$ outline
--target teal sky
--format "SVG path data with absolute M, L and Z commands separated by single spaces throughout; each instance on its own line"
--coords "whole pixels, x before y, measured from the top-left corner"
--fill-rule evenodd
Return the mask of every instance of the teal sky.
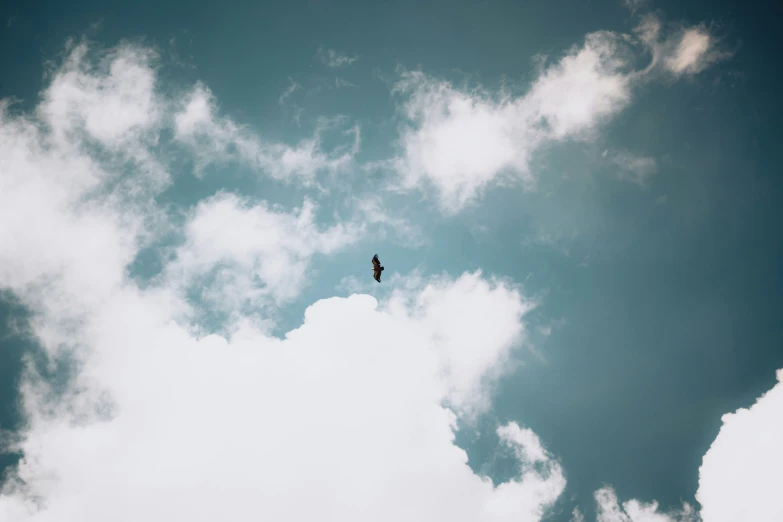
M 66 40 L 84 36 L 107 48 L 128 39 L 160 50 L 160 86 L 164 91 L 203 82 L 216 98 L 220 112 L 268 139 L 293 144 L 312 134 L 319 117 L 341 114 L 362 128 L 357 164 L 380 161 L 397 155 L 400 96 L 390 92 L 401 70 L 419 70 L 466 90 L 480 85 L 493 92 L 505 85 L 514 96 L 524 95 L 537 75 L 536 56 L 545 55 L 551 65 L 595 30 L 630 33 L 645 12 L 688 27 L 704 23 L 728 55 L 694 75 L 674 80 L 651 81 L 632 91 L 629 105 L 599 125 L 591 140 L 548 144 L 533 155 L 529 166 L 538 186 L 532 191 L 492 183 L 475 203 L 453 215 L 441 213 L 432 190 L 385 193 L 390 172 L 354 170 L 331 182 L 345 186 L 327 195 L 253 174 L 253 166 L 230 164 L 209 166 L 201 179 L 192 175 L 192 162 L 181 160 L 172 185 L 158 197 L 161 203 L 186 208 L 222 189 L 278 203 L 287 209 L 301 205 L 304 193 L 319 203 L 318 219 L 328 226 L 337 212 L 346 217 L 345 193 L 380 195 L 389 215 L 419 226 L 421 242 L 393 235 L 365 238 L 331 255 L 314 255 L 307 287 L 278 312 L 277 336 L 300 326 L 305 308 L 320 299 L 351 294 L 345 281 L 369 278 L 369 258 L 377 252 L 386 266 L 384 285 L 396 274 L 458 275 L 480 268 L 484 274 L 508 277 L 541 302 L 528 318 L 531 346 L 513 352 L 522 365 L 497 383 L 490 410 L 457 434 L 457 443 L 467 450 L 471 468 L 501 482 L 514 472 L 497 452 L 496 424 L 514 421 L 531 428 L 564 467 L 568 487 L 544 520 L 569 522 L 576 506 L 588 520 L 596 519 L 593 492 L 610 483 L 620 499 L 657 500 L 663 511 L 696 501 L 701 461 L 722 427 L 721 415 L 749 406 L 776 383 L 775 371 L 783 366 L 782 294 L 783 278 L 781 143 L 783 139 L 780 2 L 765 2 L 648 0 L 634 13 L 619 0 L 564 1 L 345 2 L 318 0 L 271 3 L 229 2 L 10 2 L 0 6 L 0 98 L 21 98 L 15 110 L 31 111 L 47 83 L 47 63 L 61 60 Z M 25 320 L 26 309 L 7 292 L 0 311 L 0 430 L 16 430 L 22 426 L 17 404 L 22 354 L 36 350 L 31 339 L 16 334 L 12 326 Z M 622 151 L 653 160 L 656 168 L 643 186 L 625 179 L 603 151 Z M 139 281 L 153 281 L 163 263 L 165 238 L 140 254 L 128 270 Z M 319 48 L 359 58 L 348 66 L 331 69 L 320 62 Z M 324 135 L 324 149 L 346 142 L 338 131 Z M 373 295 L 383 296 L 388 287 L 367 287 Z M 0 465 L 16 462 L 16 455 L 5 455 Z M 292 84 L 300 86 L 281 101 L 281 97 Z

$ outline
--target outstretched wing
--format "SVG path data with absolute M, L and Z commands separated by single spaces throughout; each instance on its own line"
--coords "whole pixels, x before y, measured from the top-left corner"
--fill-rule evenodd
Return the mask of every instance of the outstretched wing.
M 376 281 L 380 283 L 381 281 L 381 273 L 383 269 L 378 258 L 377 254 L 372 258 L 373 270 L 373 276 Z

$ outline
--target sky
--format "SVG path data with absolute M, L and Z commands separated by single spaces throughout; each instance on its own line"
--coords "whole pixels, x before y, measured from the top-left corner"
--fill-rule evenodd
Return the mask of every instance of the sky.
M 499 522 L 774 522 L 783 520 L 783 371 L 781 199 L 781 126 L 780 2 L 617 0 L 358 2 L 319 0 L 280 2 L 9 2 L 0 5 L 0 464 L 0 521 L 423 520 Z M 374 253 L 386 267 L 380 285 L 371 278 Z

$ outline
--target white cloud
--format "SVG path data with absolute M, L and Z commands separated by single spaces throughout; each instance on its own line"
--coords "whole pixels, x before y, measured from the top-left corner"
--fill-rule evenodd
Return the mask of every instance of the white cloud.
M 657 16 L 651 14 L 644 17 L 634 31 L 638 38 L 648 49 L 652 56 L 651 61 L 647 68 L 639 72 L 640 77 L 648 76 L 654 78 L 659 71 L 674 77 L 687 76 L 699 73 L 714 63 L 730 57 L 731 53 L 719 48 L 717 38 L 702 24 L 694 27 L 672 26 L 667 28 Z
M 441 355 L 442 370 L 447 377 L 449 403 L 465 414 L 466 419 L 489 406 L 489 386 L 497 377 L 513 369 L 510 358 L 510 350 L 523 341 L 525 332 L 521 320 L 535 305 L 535 301 L 522 301 L 519 291 L 498 280 L 489 283 L 482 278 L 480 272 L 466 274 L 452 284 L 448 279 L 436 279 L 425 284 L 411 277 L 408 288 L 395 288 L 390 299 L 389 308 L 398 312 L 409 307 L 417 319 L 432 329 L 432 346 Z M 473 313 L 480 309 L 488 315 L 480 322 L 474 322 Z M 466 308 L 462 301 L 462 296 L 468 297 L 475 307 Z M 474 347 L 484 345 L 484 349 L 478 350 Z
M 690 73 L 697 72 L 702 69 L 707 65 L 705 58 L 711 42 L 710 35 L 705 31 L 697 28 L 684 31 L 680 37 L 675 50 L 666 60 L 666 67 L 674 73 L 679 74 L 686 72 Z
M 582 47 L 573 49 L 556 64 L 543 71 L 524 99 L 531 106 L 520 112 L 525 113 L 532 109 L 537 123 L 544 123 L 549 130 L 549 135 L 554 138 L 579 137 L 594 130 L 596 126 L 625 107 L 630 102 L 630 89 L 629 80 L 623 71 L 627 66 L 627 59 L 623 56 L 620 36 L 609 32 L 599 32 L 588 35 Z
M 525 315 L 536 305 L 510 283 L 469 272 L 457 278 L 395 277 L 390 298 L 380 303 L 368 295 L 320 300 L 308 309 L 302 326 L 278 340 L 257 328 L 269 317 L 257 309 L 267 301 L 282 303 L 296 295 L 312 258 L 350 244 L 363 229 L 351 222 L 318 228 L 312 203 L 290 211 L 222 193 L 197 205 L 185 225 L 185 242 L 160 279 L 143 291 L 125 273 L 140 248 L 167 225 L 154 197 L 170 182 L 164 162 L 156 151 L 162 129 L 172 119 L 178 137 L 204 162 L 236 157 L 281 178 L 294 175 L 310 178 L 319 170 L 337 170 L 358 150 L 358 127 L 349 152 L 328 155 L 320 150 L 319 135 L 294 147 L 266 143 L 227 118 L 218 118 L 210 92 L 197 85 L 178 114 L 157 92 L 153 53 L 122 45 L 92 68 L 86 45 L 73 46 L 32 115 L 11 115 L 4 101 L 0 113 L 0 287 L 11 290 L 36 313 L 30 329 L 50 352 L 65 345 L 77 359 L 79 372 L 64 395 L 56 396 L 32 369 L 22 379 L 23 406 L 28 422 L 20 437 L 3 435 L 0 444 L 22 450 L 25 457 L 0 492 L 0 520 L 25 521 L 162 519 L 397 520 L 404 518 L 498 521 L 537 520 L 565 489 L 564 471 L 532 431 L 512 423 L 498 429 L 499 438 L 518 456 L 519 477 L 496 487 L 469 469 L 465 452 L 453 445 L 456 418 L 469 419 L 487 408 L 496 379 L 513 368 L 512 350 L 526 341 Z M 506 170 L 533 179 L 526 170 L 529 154 L 545 140 L 589 137 L 596 125 L 628 101 L 628 87 L 613 49 L 615 37 L 601 34 L 542 74 L 527 96 L 518 99 L 463 92 L 418 73 L 410 73 L 408 116 L 420 126 L 407 134 L 413 154 L 401 159 L 415 183 L 427 176 L 459 207 Z M 701 467 L 699 496 L 706 522 L 750 512 L 762 520 L 781 516 L 771 486 L 781 465 L 780 383 L 753 407 L 724 417 L 724 426 Z M 209 271 L 229 267 L 205 297 L 235 312 L 229 335 L 196 336 L 181 289 Z M 662 515 L 656 503 L 619 502 L 610 487 L 596 492 L 600 522 L 682 522 L 696 517 L 691 507 Z M 674 72 L 689 73 L 706 61 L 696 42 L 683 38 L 663 62 Z M 380 203 L 367 200 L 376 222 L 404 232 L 408 224 L 378 211 Z M 484 143 L 488 157 L 450 146 Z M 577 84 L 589 95 L 577 102 L 569 99 Z M 456 183 L 448 179 L 448 168 L 463 169 Z M 460 161 L 442 157 L 451 149 Z
M 395 91 L 407 95 L 403 108 L 408 123 L 402 130 L 401 143 L 404 153 L 395 163 L 403 177 L 402 186 L 411 187 L 427 180 L 438 190 L 440 208 L 449 213 L 456 212 L 477 198 L 490 183 L 499 179 L 518 178 L 530 184 L 535 180 L 529 170 L 530 157 L 545 141 L 588 137 L 599 123 L 622 108 L 630 99 L 629 79 L 619 71 L 625 63 L 615 55 L 616 37 L 608 33 L 597 33 L 589 36 L 581 49 L 574 49 L 559 62 L 542 73 L 524 97 L 492 96 L 482 91 L 466 92 L 457 89 L 447 82 L 432 79 L 420 72 L 405 72 Z
M 84 313 L 84 307 L 98 302 L 124 279 L 124 266 L 132 260 L 136 250 L 149 238 L 149 232 L 165 225 L 162 216 L 149 199 L 169 184 L 168 174 L 147 148 L 154 143 L 161 106 L 143 64 L 150 54 L 123 46 L 110 52 L 96 70 L 89 67 L 84 44 L 71 48 L 62 68 L 52 72 L 51 81 L 34 116 L 11 115 L 7 102 L 0 103 L 0 219 L 0 286 L 12 289 L 34 303 L 39 311 L 60 316 L 60 321 L 47 323 L 46 348 L 58 348 L 53 339 Z M 128 163 L 133 167 L 133 177 L 122 174 Z M 70 302 L 69 296 L 74 293 L 81 296 L 79 301 Z M 49 292 L 44 301 L 42 290 Z
M 47 122 L 57 138 L 62 139 L 66 135 L 83 129 L 89 136 L 107 147 L 115 148 L 126 145 L 134 137 L 160 122 L 162 114 L 162 103 L 157 97 L 155 91 L 155 73 L 152 62 L 156 57 L 150 50 L 136 47 L 122 46 L 109 52 L 95 67 L 87 57 L 88 47 L 85 42 L 72 46 L 67 57 L 43 95 L 43 99 L 38 109 L 43 120 Z
M 230 314 L 249 309 L 260 310 L 266 304 L 281 305 L 297 297 L 307 282 L 311 258 L 316 254 L 330 254 L 356 241 L 364 230 L 356 223 L 339 223 L 323 230 L 316 224 L 315 205 L 309 200 L 305 200 L 301 208 L 288 212 L 279 208 L 270 208 L 266 202 L 254 204 L 248 199 L 232 194 L 220 193 L 200 202 L 185 225 L 185 243 L 176 250 L 176 257 L 167 267 L 166 276 L 170 283 L 183 290 L 195 285 L 204 287 L 201 296 L 210 311 L 222 311 Z
M 526 510 L 517 509 L 514 520 L 540 520 L 545 513 L 545 508 L 554 504 L 565 488 L 566 480 L 560 465 L 544 449 L 538 438 L 531 430 L 521 428 L 515 423 L 510 423 L 497 429 L 497 434 L 502 442 L 513 449 L 523 471 L 521 480 L 502 484 L 497 488 L 498 496 L 492 501 L 491 510 L 505 519 L 514 506 L 520 504 L 519 496 L 521 492 L 525 495 Z
M 496 102 L 483 95 L 472 96 L 454 89 L 450 84 L 434 80 L 419 72 L 406 72 L 395 90 L 408 95 L 404 108 L 406 117 L 413 124 L 402 129 L 401 143 L 405 153 L 395 165 L 403 176 L 402 185 L 408 189 L 426 180 L 433 184 L 439 192 L 439 203 L 444 210 L 456 210 L 468 203 L 493 179 L 502 171 L 514 168 L 521 170 L 526 166 L 527 150 L 516 143 L 521 140 L 511 126 L 513 106 L 503 101 Z
M 275 308 L 291 302 L 306 287 L 317 272 L 311 261 L 315 255 L 330 255 L 357 242 L 371 232 L 375 240 L 386 239 L 388 230 L 402 243 L 410 247 L 419 247 L 426 243 L 422 231 L 402 218 L 391 217 L 384 209 L 381 201 L 374 197 L 355 199 L 349 220 L 339 220 L 330 227 L 318 226 L 316 213 L 317 207 L 310 199 L 305 199 L 301 207 L 289 211 L 264 201 L 256 202 L 236 194 L 222 192 L 199 202 L 190 213 L 184 227 L 184 243 L 175 250 L 163 277 L 183 296 L 197 290 L 203 303 L 201 310 L 241 319 L 249 310 L 262 311 L 268 316 Z
M 428 183 L 435 188 L 441 210 L 448 214 L 457 212 L 480 198 L 484 190 L 493 183 L 521 182 L 528 187 L 535 186 L 535 177 L 530 170 L 530 158 L 546 144 L 566 140 L 592 140 L 599 128 L 631 102 L 633 88 L 639 83 L 653 77 L 652 73 L 662 68 L 676 75 L 697 73 L 722 56 L 713 51 L 711 37 L 704 27 L 683 29 L 660 41 L 661 22 L 648 16 L 636 31 L 636 38 L 654 53 L 653 64 L 640 71 L 631 70 L 633 37 L 604 31 L 588 34 L 582 46 L 573 48 L 560 60 L 547 68 L 542 65 L 538 76 L 525 96 L 513 97 L 503 92 L 492 94 L 480 89 L 460 89 L 447 82 L 432 78 L 421 72 L 404 71 L 393 92 L 402 96 L 401 155 L 384 165 L 397 170 L 400 175 L 399 188 L 408 189 Z
M 739 409 L 722 417 L 723 425 L 717 437 L 705 455 L 699 471 L 699 488 L 696 496 L 701 505 L 701 512 L 704 522 L 718 522 L 738 520 L 783 520 L 783 505 L 779 500 L 783 459 L 783 370 L 776 371 L 778 381 L 772 389 L 760 397 L 752 407 Z
M 351 65 L 353 63 L 358 60 L 358 56 L 349 56 L 333 49 L 325 49 L 322 47 L 318 49 L 318 55 L 323 64 L 331 68 L 337 68 Z
M 698 515 L 690 505 L 685 503 L 681 509 L 672 511 L 668 513 L 659 513 L 658 502 L 642 503 L 636 500 L 627 501 L 620 506 L 615 491 L 610 487 L 604 487 L 595 492 L 594 496 L 597 504 L 597 522 L 698 522 Z
M 217 109 L 212 93 L 204 85 L 198 85 L 187 97 L 183 107 L 174 117 L 176 139 L 190 147 L 198 159 L 196 167 L 200 170 L 209 164 L 230 161 L 242 161 L 276 179 L 288 180 L 294 177 L 305 183 L 313 182 L 317 173 L 323 171 L 334 173 L 340 172 L 349 167 L 360 148 L 360 128 L 356 125 L 341 132 L 352 137 L 350 142 L 340 146 L 328 153 L 321 149 L 322 134 L 344 123 L 344 118 L 322 118 L 318 123 L 313 137 L 301 140 L 296 146 L 292 147 L 282 144 L 263 141 L 255 134 L 240 126 L 228 117 L 219 117 L 215 114 Z
M 91 315 L 83 341 L 95 350 L 83 368 L 96 389 L 108 391 L 114 404 L 112 420 L 75 425 L 60 417 L 47 419 L 31 411 L 31 428 L 22 446 L 26 455 L 19 472 L 30 493 L 41 497 L 43 509 L 34 520 L 135 520 L 141 516 L 164 520 L 176 516 L 190 520 L 275 518 L 279 520 L 396 520 L 404 516 L 458 520 L 538 520 L 543 507 L 558 497 L 565 483 L 560 468 L 534 447 L 536 467 L 526 468 L 523 461 L 519 479 L 493 488 L 490 482 L 471 473 L 464 452 L 453 445 L 454 416 L 439 404 L 447 387 L 441 383 L 439 357 L 431 348 L 431 335 L 441 332 L 440 325 L 414 320 L 404 311 L 379 311 L 373 298 L 361 295 L 318 302 L 307 310 L 304 324 L 281 341 L 245 329 L 229 340 L 216 336 L 193 339 L 148 297 L 127 287 Z M 30 520 L 23 491 L 6 490 L 0 501 L 4 521 Z M 483 320 L 492 321 L 492 314 L 458 291 L 451 291 L 480 329 Z M 507 436 L 506 443 L 526 454 L 524 442 Z M 500 308 L 507 297 L 498 293 L 488 299 Z M 486 342 L 475 349 L 496 348 Z
M 124 143 L 150 146 L 142 152 L 155 160 L 154 146 L 140 130 L 156 124 L 128 111 L 115 128 L 86 123 L 105 99 L 126 88 L 103 77 L 117 72 L 92 73 L 103 88 L 82 99 L 76 116 L 61 110 L 50 120 L 10 116 L 4 109 L 0 121 L 0 213 L 0 285 L 13 291 L 37 314 L 31 332 L 46 345 L 68 344 L 78 370 L 64 394 L 55 394 L 32 369 L 22 379 L 24 427 L 19 441 L 5 436 L 2 442 L 24 452 L 24 457 L 0 492 L 0 519 L 9 522 L 170 520 L 399 520 L 405 518 L 533 522 L 563 492 L 564 474 L 531 431 L 510 425 L 500 430 L 503 442 L 519 454 L 519 477 L 496 487 L 470 470 L 465 452 L 453 444 L 456 418 L 484 408 L 495 377 L 504 370 L 512 348 L 524 340 L 524 314 L 533 305 L 507 281 L 486 279 L 479 273 L 404 282 L 382 306 L 367 294 L 321 300 L 307 309 L 302 326 L 280 339 L 264 335 L 252 314 L 242 314 L 229 335 L 194 336 L 173 274 L 191 273 L 223 263 L 257 274 L 263 290 L 285 300 L 299 282 L 296 269 L 316 252 L 329 253 L 352 240 L 349 225 L 317 228 L 312 204 L 290 212 L 222 193 L 198 205 L 186 221 L 185 242 L 165 273 L 142 290 L 124 272 L 157 225 L 156 186 L 129 199 L 114 181 L 147 176 L 140 163 L 119 163 L 88 145 L 97 139 L 122 152 Z M 215 124 L 208 105 L 196 103 L 175 122 L 181 132 Z M 74 84 L 60 82 L 50 91 L 51 99 L 68 99 Z M 221 139 L 227 124 L 221 121 L 216 132 Z

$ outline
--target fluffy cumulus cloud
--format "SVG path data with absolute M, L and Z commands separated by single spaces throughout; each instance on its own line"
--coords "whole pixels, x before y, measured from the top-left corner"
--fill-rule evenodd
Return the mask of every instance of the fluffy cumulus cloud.
M 202 289 L 201 295 L 203 306 L 214 312 L 238 313 L 250 309 L 260 309 L 266 304 L 283 305 L 298 295 L 304 286 L 311 259 L 315 254 L 331 254 L 356 241 L 363 232 L 363 227 L 356 222 L 338 223 L 322 230 L 316 224 L 316 206 L 309 200 L 305 200 L 301 208 L 289 211 L 278 207 L 270 207 L 265 201 L 254 203 L 245 198 L 229 193 L 221 193 L 200 202 L 192 212 L 185 225 L 185 242 L 176 250 L 174 259 L 165 269 L 169 284 L 183 292 L 195 286 Z
M 390 309 L 398 313 L 408 309 L 424 324 L 438 326 L 432 332 L 432 349 L 439 353 L 442 373 L 448 386 L 446 393 L 450 404 L 468 416 L 488 407 L 487 380 L 492 383 L 503 371 L 507 371 L 510 351 L 514 344 L 519 342 L 524 332 L 521 320 L 535 305 L 534 301 L 523 300 L 518 290 L 499 280 L 492 281 L 491 285 L 478 273 L 466 274 L 455 282 L 437 277 L 420 289 L 421 282 L 393 291 L 389 304 Z M 487 314 L 481 328 L 474 323 L 474 309 L 464 307 L 461 296 L 468 296 L 472 303 Z M 483 344 L 484 349 L 475 349 Z
M 430 77 L 420 71 L 404 71 L 394 91 L 402 97 L 401 154 L 389 163 L 401 176 L 400 187 L 411 188 L 427 183 L 435 188 L 441 211 L 454 214 L 476 200 L 490 184 L 521 180 L 528 187 L 534 186 L 535 177 L 530 170 L 531 156 L 546 144 L 569 140 L 590 140 L 601 126 L 631 103 L 633 87 L 658 75 L 662 69 L 675 76 L 696 73 L 723 56 L 714 50 L 713 38 L 704 27 L 672 29 L 666 38 L 662 38 L 662 23 L 656 17 L 646 17 L 633 36 L 603 31 L 589 34 L 582 45 L 572 48 L 558 61 L 542 69 L 526 94 L 515 98 L 503 92 L 492 93 L 480 88 L 461 89 L 446 81 Z M 652 62 L 641 71 L 632 68 L 639 47 L 652 54 Z
M 106 394 L 111 400 L 111 419 L 76 422 L 64 415 L 46 416 L 35 407 L 28 410 L 31 426 L 21 447 L 26 455 L 15 478 L 6 487 L 0 508 L 6 520 L 133 520 L 142 517 L 206 520 L 225 517 L 238 520 L 255 519 L 398 520 L 401 516 L 463 520 L 538 520 L 544 508 L 556 499 L 564 487 L 564 476 L 534 437 L 511 425 L 502 439 L 520 453 L 520 477 L 497 488 L 469 470 L 464 452 L 452 444 L 455 414 L 441 405 L 449 385 L 440 376 L 441 361 L 431 342 L 450 325 L 436 325 L 404 312 L 379 309 L 374 298 L 360 295 L 318 302 L 307 310 L 304 324 L 281 341 L 247 328 L 228 339 L 214 335 L 196 339 L 170 320 L 158 299 L 126 287 L 102 303 L 84 325 L 80 341 L 94 350 L 81 371 L 91 386 L 81 393 Z M 461 298 L 479 329 L 494 322 L 491 314 L 471 302 L 471 293 Z
M 783 368 L 777 371 L 777 384 L 750 407 L 723 416 L 723 425 L 717 437 L 704 457 L 700 470 L 697 497 L 702 506 L 701 512 L 704 522 L 727 522 L 731 520 L 783 520 L 783 505 L 779 499 L 783 462 Z
M 101 144 L 114 148 L 124 144 L 159 122 L 162 115 L 161 101 L 155 91 L 155 71 L 152 67 L 155 54 L 148 49 L 124 46 L 111 51 L 97 63 L 87 58 L 88 46 L 84 43 L 77 44 L 69 43 L 69 53 L 44 94 L 39 112 L 58 138 L 81 129 Z
M 64 392 L 55 393 L 31 364 L 21 386 L 25 427 L 18 437 L 4 437 L 3 443 L 25 455 L 0 491 L 0 519 L 12 521 L 180 519 L 397 520 L 401 518 L 504 521 L 537 520 L 565 489 L 564 472 L 531 430 L 512 423 L 499 427 L 500 440 L 518 456 L 518 476 L 498 486 L 470 470 L 465 452 L 453 444 L 457 418 L 485 408 L 494 378 L 525 338 L 524 315 L 534 305 L 507 281 L 485 278 L 480 272 L 430 280 L 410 278 L 382 303 L 367 294 L 320 300 L 307 309 L 302 325 L 279 339 L 263 333 L 252 320 L 239 321 L 230 334 L 193 334 L 189 304 L 180 287 L 212 270 L 229 268 L 228 288 L 240 287 L 239 274 L 250 273 L 249 287 L 283 302 L 297 292 L 297 273 L 312 255 L 333 253 L 355 239 L 350 224 L 317 227 L 314 206 L 307 199 L 300 208 L 289 210 L 222 192 L 191 209 L 181 233 L 182 240 L 160 276 L 142 288 L 125 271 L 143 246 L 170 227 L 154 199 L 167 184 L 140 183 L 146 194 L 125 190 L 147 175 L 143 161 L 160 161 L 153 145 L 169 102 L 157 101 L 152 81 L 130 88 L 115 80 L 144 70 L 143 55 L 128 47 L 103 69 L 58 70 L 36 115 L 3 112 L 0 120 L 2 201 L 0 281 L 36 313 L 30 331 L 47 347 L 66 347 L 77 364 Z M 178 132 L 215 122 L 205 104 L 175 117 Z M 88 122 L 106 103 L 127 116 L 113 122 Z M 65 111 L 44 111 L 48 99 L 82 100 Z

